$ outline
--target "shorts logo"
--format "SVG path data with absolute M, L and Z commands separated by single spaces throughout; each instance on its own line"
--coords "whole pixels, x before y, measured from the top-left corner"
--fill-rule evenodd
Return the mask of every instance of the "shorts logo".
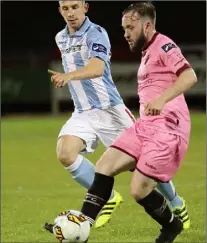
M 154 170 L 156 170 L 156 168 L 152 165 L 151 165 L 146 162 L 145 165 L 150 168 Z
M 161 47 L 166 53 L 170 51 L 171 49 L 176 48 L 176 45 L 172 43 L 167 43 L 169 44 L 166 44 Z
M 101 44 L 93 43 L 92 48 L 92 50 L 98 52 L 102 52 L 107 55 L 107 48 Z

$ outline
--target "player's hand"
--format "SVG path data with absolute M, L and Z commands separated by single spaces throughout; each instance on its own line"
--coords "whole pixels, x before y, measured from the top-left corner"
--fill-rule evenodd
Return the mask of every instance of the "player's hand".
M 146 115 L 151 115 L 153 116 L 160 115 L 161 112 L 165 104 L 164 100 L 162 100 L 159 96 L 158 98 L 151 101 L 145 104 L 145 106 L 144 111 Z
M 70 78 L 69 73 L 61 73 L 54 71 L 48 69 L 48 73 L 51 74 L 51 81 L 55 86 L 57 88 L 65 86 L 70 80 Z

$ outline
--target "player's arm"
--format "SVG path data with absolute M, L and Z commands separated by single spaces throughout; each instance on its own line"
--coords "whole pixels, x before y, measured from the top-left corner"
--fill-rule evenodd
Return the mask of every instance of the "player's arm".
M 103 75 L 104 70 L 105 66 L 105 64 L 103 60 L 99 58 L 93 57 L 91 58 L 90 59 L 88 65 L 87 65 L 84 67 L 79 69 L 79 70 L 71 72 L 70 75 L 71 78 L 72 76 L 74 80 L 78 80 L 91 78 L 95 78 Z M 59 45 L 58 44 L 60 37 L 60 36 L 58 33 L 55 38 L 56 43 L 59 49 L 60 49 Z M 49 73 L 52 74 L 57 74 L 59 73 L 51 70 L 49 70 Z
M 165 91 L 163 93 L 160 97 L 164 102 L 165 103 L 169 102 L 170 101 L 176 97 L 184 93 L 190 89 L 197 81 L 197 78 L 195 73 L 193 69 L 192 68 L 188 68 L 182 72 L 178 77 L 174 84 Z
M 176 97 L 184 93 L 188 90 L 197 82 L 197 78 L 195 73 L 191 66 L 186 59 L 185 59 L 180 50 L 174 43 L 170 43 L 170 44 L 163 45 L 161 48 L 161 54 L 160 56 L 162 61 L 165 65 L 169 67 L 169 68 L 177 77 L 176 81 L 165 91 L 163 93 L 160 98 L 163 99 L 164 103 L 166 103 L 170 101 Z
M 88 57 L 89 61 L 87 65 L 75 71 L 74 71 L 67 73 L 62 74 L 51 70 L 47 70 L 51 75 L 52 73 L 51 80 L 55 85 L 57 87 L 61 87 L 68 83 L 70 81 L 90 79 L 102 76 L 104 72 L 105 67 L 105 63 L 109 62 L 110 58 L 110 43 L 107 35 L 105 31 L 98 27 L 97 27 L 90 31 L 90 32 L 87 37 L 86 42 L 88 49 Z
M 52 75 L 51 77 L 51 81 L 55 84 L 56 87 L 62 87 L 68 83 L 69 81 L 74 80 L 72 81 L 79 80 L 83 80 L 90 79 L 102 76 L 104 72 L 105 66 L 105 62 L 102 60 L 96 57 L 93 57 L 89 59 L 89 63 L 85 66 L 77 70 L 67 73 L 60 73 L 55 71 L 49 70 L 48 69 L 48 73 Z
M 160 60 L 163 64 L 163 65 L 167 66 L 170 70 L 172 72 L 177 76 L 177 78 L 173 84 L 167 89 L 158 97 L 154 100 L 149 102 L 145 105 L 145 114 L 150 115 L 159 115 L 162 109 L 166 103 L 172 100 L 178 96 L 184 93 L 188 90 L 197 82 L 197 78 L 195 73 L 191 66 L 186 59 L 185 59 L 180 50 L 174 43 L 170 43 L 166 44 L 161 47 Z
M 90 32 L 87 37 L 86 42 L 88 49 L 88 53 L 89 63 L 85 66 L 75 71 L 69 73 L 69 76 L 71 80 L 78 80 L 89 79 L 99 77 L 103 75 L 105 67 L 105 63 L 109 60 L 110 50 L 110 44 L 107 36 L 100 27 L 94 27 Z
M 68 80 L 79 80 L 90 79 L 102 76 L 104 72 L 105 67 L 105 63 L 103 60 L 96 57 L 93 57 L 89 59 L 89 63 L 85 66 L 77 70 L 73 71 L 69 73 L 68 74 Z
M 94 78 L 102 76 L 104 71 L 105 65 L 104 58 L 97 57 L 95 54 L 91 53 L 93 48 L 93 45 L 94 41 L 104 44 L 103 43 L 107 41 L 101 36 L 101 35 L 93 32 L 91 36 L 90 35 L 87 41 L 88 46 L 90 55 L 89 63 L 84 67 L 70 73 L 70 79 L 73 78 L 73 80 L 77 80 Z M 55 38 L 55 41 L 59 49 L 60 49 L 58 42 L 61 41 L 60 36 L 62 36 L 58 33 Z M 49 70 L 49 73 L 54 75 L 59 73 L 51 70 Z

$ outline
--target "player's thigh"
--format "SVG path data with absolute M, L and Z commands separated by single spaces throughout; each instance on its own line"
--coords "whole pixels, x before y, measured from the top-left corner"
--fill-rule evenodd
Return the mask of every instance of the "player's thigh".
M 159 182 L 169 182 L 178 170 L 180 166 L 181 161 L 179 155 L 180 149 L 179 149 L 181 138 L 177 135 L 166 133 L 161 131 L 157 131 L 156 128 L 150 130 L 154 132 L 149 134 L 145 134 L 145 136 L 142 140 L 142 148 L 140 157 L 138 162 L 136 166 L 137 170 L 143 174 Z
M 116 148 L 111 147 L 107 149 L 99 160 L 96 164 L 96 172 L 101 173 L 105 175 L 112 176 L 114 176 L 122 172 L 127 171 L 128 171 L 134 168 L 136 164 L 136 162 L 135 158 Z
M 91 153 L 97 148 L 98 142 L 98 138 L 88 121 L 88 117 L 84 114 L 80 113 L 82 114 L 76 114 L 71 117 L 63 126 L 59 134 L 58 139 L 63 138 L 67 136 L 71 136 L 68 140 L 70 144 L 69 143 L 69 148 L 75 149 L 73 147 L 77 145 L 80 150 L 79 152 L 87 153 Z M 74 146 L 71 142 L 73 140 L 75 140 Z M 80 143 L 82 143 L 83 147 L 82 145 L 80 149 Z
M 100 169 L 106 173 L 106 174 L 115 175 L 123 171 L 131 170 L 135 168 L 136 163 L 140 155 L 141 149 L 141 142 L 139 138 L 136 134 L 136 128 L 134 123 L 130 128 L 126 129 L 113 143 L 110 147 L 104 154 L 98 163 L 97 168 Z
M 130 127 L 134 123 L 135 119 L 131 113 L 126 107 L 125 105 L 121 104 L 110 108 L 106 110 L 101 110 L 97 111 L 97 115 L 99 118 L 98 122 L 94 123 L 93 122 L 93 127 L 97 134 L 100 140 L 104 145 L 104 146 L 109 147 L 124 130 Z

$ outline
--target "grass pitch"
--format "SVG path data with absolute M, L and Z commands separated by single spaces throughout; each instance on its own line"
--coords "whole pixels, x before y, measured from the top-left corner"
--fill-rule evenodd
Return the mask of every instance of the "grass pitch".
M 52 222 L 57 214 L 66 209 L 80 209 L 82 201 L 86 191 L 78 185 L 56 160 L 56 138 L 63 123 L 67 120 L 67 116 L 61 116 L 57 118 L 51 117 L 34 117 L 4 118 L 2 122 L 2 168 L 1 172 L 2 188 L 2 217 L 1 232 L 2 242 L 56 242 L 56 239 L 51 235 L 43 230 L 43 226 L 44 222 L 48 221 Z M 192 113 L 192 131 L 190 147 L 184 162 L 180 170 L 174 180 L 178 193 L 187 201 L 188 208 L 191 219 L 191 226 L 190 230 L 184 232 L 178 237 L 177 242 L 206 242 L 205 224 L 206 212 L 206 203 L 205 199 L 206 187 L 206 123 L 205 114 L 196 113 Z M 114 215 L 110 223 L 103 228 L 92 230 L 89 242 L 153 242 L 158 234 L 159 226 L 149 217 L 145 213 L 142 208 L 137 205 L 129 195 L 129 186 L 131 174 L 127 172 L 116 177 L 115 187 L 123 196 L 125 201 Z M 101 145 L 96 152 L 88 157 L 92 162 L 96 161 L 104 151 L 104 147 Z

